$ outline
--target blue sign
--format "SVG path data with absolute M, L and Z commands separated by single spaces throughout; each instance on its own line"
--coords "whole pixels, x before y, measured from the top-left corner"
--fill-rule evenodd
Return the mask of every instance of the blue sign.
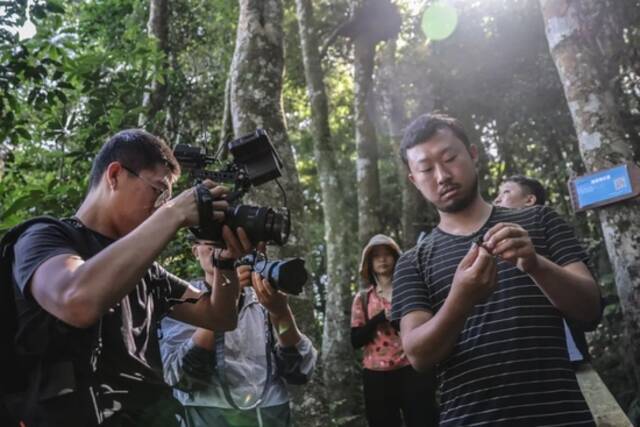
M 632 186 L 627 164 L 619 166 L 586 176 L 575 179 L 575 184 L 578 206 L 580 208 L 618 198 L 633 193 Z

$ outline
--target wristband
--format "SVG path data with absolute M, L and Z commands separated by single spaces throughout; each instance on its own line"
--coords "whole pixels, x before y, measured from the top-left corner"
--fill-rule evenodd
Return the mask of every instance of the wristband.
M 213 258 L 213 266 L 219 269 L 224 270 L 234 270 L 235 268 L 235 260 L 233 259 L 223 259 Z

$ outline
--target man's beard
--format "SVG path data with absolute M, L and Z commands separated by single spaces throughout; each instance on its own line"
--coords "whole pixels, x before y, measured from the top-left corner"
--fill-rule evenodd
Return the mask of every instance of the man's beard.
M 470 206 L 478 195 L 478 175 L 477 172 L 474 176 L 474 180 L 467 193 L 462 195 L 459 199 L 453 201 L 451 204 L 442 206 L 437 206 L 438 211 L 445 213 L 456 213 L 464 210 Z

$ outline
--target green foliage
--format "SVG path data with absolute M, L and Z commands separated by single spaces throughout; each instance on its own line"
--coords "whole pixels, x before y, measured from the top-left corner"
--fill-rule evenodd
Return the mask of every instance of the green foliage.
M 57 216 L 70 215 L 82 199 L 91 158 L 107 136 L 122 128 L 135 126 L 148 66 L 160 57 L 146 37 L 140 20 L 145 14 L 142 2 L 107 1 L 96 4 L 84 3 L 66 4 L 49 1 L 34 4 L 29 12 L 38 32 L 34 37 L 3 47 L 1 54 L 4 64 L 0 81 L 4 93 L 0 136 L 7 148 L 0 198 L 2 227 L 9 226 L 31 215 L 46 213 Z
M 16 28 L 25 23 L 27 14 L 26 0 L 8 5 L 0 19 L 0 77 L 0 135 L 0 140 L 13 146 L 23 140 L 28 141 L 31 137 L 27 109 L 32 109 L 38 112 L 46 112 L 59 103 L 67 101 L 64 89 L 69 85 L 63 78 L 63 65 L 54 44 L 49 45 L 41 40 L 20 41 L 17 33 L 13 34 L 8 28 Z M 29 9 L 36 23 L 49 14 L 54 20 L 63 10 L 57 2 L 35 2 Z
M 222 119 L 225 85 L 231 62 L 235 42 L 238 10 L 237 2 L 221 0 L 177 0 L 171 2 L 169 45 L 171 46 L 170 62 L 171 74 L 169 96 L 165 110 L 166 117 L 154 121 L 162 123 L 169 141 L 197 144 L 213 149 L 217 148 Z

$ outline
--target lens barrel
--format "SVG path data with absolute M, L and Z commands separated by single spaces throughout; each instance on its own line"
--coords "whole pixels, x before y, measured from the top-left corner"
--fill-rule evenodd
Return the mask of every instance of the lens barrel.
M 290 231 L 290 220 L 287 213 L 280 213 L 269 207 L 260 207 L 248 205 L 236 205 L 238 206 L 227 208 L 225 222 L 233 229 L 241 227 L 245 230 L 250 239 L 253 243 L 264 242 L 281 246 L 285 244 L 288 239 Z

